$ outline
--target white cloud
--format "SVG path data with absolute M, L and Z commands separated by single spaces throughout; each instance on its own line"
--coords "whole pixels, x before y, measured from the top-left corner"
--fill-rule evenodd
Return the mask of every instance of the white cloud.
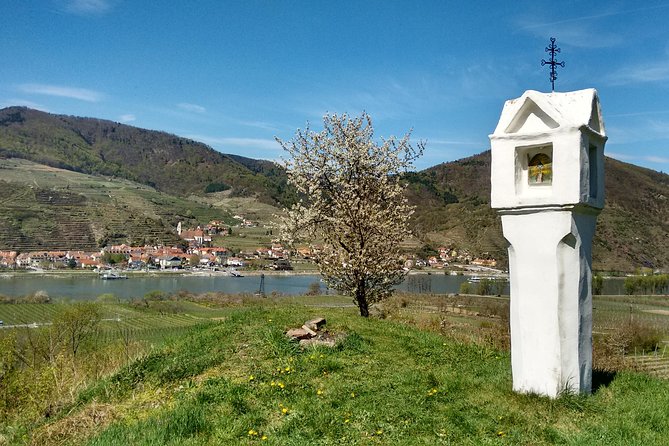
M 607 82 L 611 85 L 622 85 L 638 83 L 642 83 L 663 82 L 669 79 L 669 63 L 665 62 L 660 62 L 631 67 L 626 67 L 616 71 L 607 76 Z
M 273 139 L 248 138 L 218 137 L 212 137 L 200 135 L 189 135 L 185 137 L 211 145 L 216 146 L 247 148 L 253 148 L 267 150 L 277 150 L 281 149 L 279 144 Z
M 205 107 L 196 104 L 188 103 L 180 103 L 176 105 L 183 110 L 190 112 L 199 113 L 205 113 L 206 111 Z
M 646 156 L 641 158 L 645 160 L 654 163 L 669 163 L 669 158 L 665 157 L 651 156 Z
M 93 90 L 87 89 L 53 85 L 41 84 L 22 84 L 18 86 L 19 91 L 31 94 L 37 94 L 70 98 L 90 102 L 97 102 L 102 99 L 103 94 Z
M 636 159 L 636 157 L 627 154 L 616 152 L 612 152 L 607 150 L 605 153 L 607 157 L 608 156 L 612 158 L 624 161 L 628 161 Z
M 274 132 L 278 132 L 279 130 L 278 126 L 269 122 L 257 121 L 233 120 L 238 124 L 249 127 L 257 128 Z
M 647 162 L 661 164 L 669 163 L 669 158 L 650 155 L 644 156 L 636 156 L 618 152 L 614 152 L 606 151 L 606 155 L 613 158 L 623 161 L 630 162 Z
M 136 116 L 133 114 L 124 114 L 119 117 L 119 121 L 122 122 L 132 122 L 136 120 Z
M 614 47 L 622 44 L 626 41 L 619 32 L 608 31 L 610 27 L 595 28 L 597 23 L 604 25 L 603 19 L 616 16 L 630 16 L 649 11 L 669 8 L 667 4 L 647 6 L 630 9 L 618 9 L 615 3 L 610 3 L 608 11 L 601 7 L 599 13 L 579 16 L 574 16 L 559 20 L 547 21 L 532 17 L 525 17 L 517 21 L 519 28 L 538 37 L 545 37 L 549 35 L 559 36 L 559 42 L 582 48 L 601 48 Z M 644 30 L 635 30 L 637 35 Z
M 609 31 L 590 27 L 584 27 L 582 23 L 576 23 L 584 20 L 588 20 L 607 16 L 603 15 L 601 16 L 591 16 L 571 19 L 550 23 L 540 23 L 540 21 L 535 19 L 524 19 L 519 22 L 521 30 L 526 32 L 538 38 L 543 38 L 554 35 L 559 36 L 556 43 L 559 47 L 563 44 L 579 48 L 607 48 L 619 46 L 620 44 L 624 43 L 624 39 L 619 35 Z M 546 39 L 546 46 L 548 46 L 548 39 Z
M 100 15 L 109 11 L 112 5 L 109 0 L 67 0 L 65 3 L 65 10 L 68 12 L 79 15 Z

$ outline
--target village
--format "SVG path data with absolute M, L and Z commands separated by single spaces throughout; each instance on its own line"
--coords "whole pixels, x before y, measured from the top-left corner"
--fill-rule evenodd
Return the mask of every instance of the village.
M 290 249 L 282 245 L 276 238 L 270 244 L 253 248 L 235 250 L 222 246 L 213 246 L 214 236 L 229 236 L 233 229 L 219 221 L 212 221 L 208 223 L 184 230 L 179 222 L 175 231 L 183 243 L 173 246 L 130 246 L 125 244 L 105 246 L 96 251 L 85 251 L 68 249 L 21 252 L 13 250 L 0 250 L 0 269 L 19 270 L 100 270 L 115 268 L 133 271 L 161 270 L 166 271 L 207 269 L 213 271 L 220 269 L 248 269 L 288 271 L 293 270 L 293 262 L 305 265 L 307 270 L 314 271 L 313 254 L 311 248 L 305 245 Z M 498 261 L 488 256 L 481 258 L 472 256 L 467 250 L 453 247 L 440 247 L 437 254 L 423 258 L 408 254 L 404 266 L 405 270 L 435 269 L 440 270 L 455 265 L 467 266 L 471 270 L 496 268 Z M 254 227 L 258 224 L 236 214 L 235 218 L 239 221 L 235 229 Z

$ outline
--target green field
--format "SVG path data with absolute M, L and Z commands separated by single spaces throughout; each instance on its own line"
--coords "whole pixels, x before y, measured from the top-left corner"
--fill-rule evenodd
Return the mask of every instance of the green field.
M 0 427 L 0 444 L 41 444 L 138 445 L 273 444 L 277 445 L 332 444 L 372 445 L 493 444 L 553 444 L 662 445 L 669 436 L 669 381 L 652 377 L 635 362 L 620 363 L 617 369 L 596 370 L 593 396 L 563 395 L 556 400 L 512 392 L 508 346 L 503 343 L 508 299 L 474 296 L 403 295 L 394 296 L 380 311 L 380 318 L 362 319 L 348 297 L 334 296 L 302 296 L 265 299 L 240 296 L 220 296 L 216 299 L 152 301 L 145 307 L 123 303 L 97 303 L 102 317 L 96 348 L 116 345 L 128 336 L 142 348 L 133 358 L 77 387 L 77 391 L 62 399 L 49 419 L 42 418 L 39 410 L 24 418 L 9 417 Z M 659 326 L 664 341 L 669 340 L 669 315 L 661 312 L 668 306 L 663 297 L 603 297 L 595 298 L 595 332 L 610 332 L 629 321 L 632 304 L 632 319 Z M 327 330 L 340 339 L 335 347 L 301 348 L 284 337 L 283 332 L 317 316 L 327 317 Z M 27 317 L 47 322 L 68 307 L 63 304 L 0 304 L 0 317 L 15 321 Z M 0 330 L 0 337 L 13 330 Z

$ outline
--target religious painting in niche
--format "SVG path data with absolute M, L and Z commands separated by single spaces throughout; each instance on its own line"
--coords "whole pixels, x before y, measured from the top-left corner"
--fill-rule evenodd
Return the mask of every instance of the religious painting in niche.
M 530 185 L 550 185 L 552 181 L 552 161 L 550 156 L 544 153 L 538 153 L 530 158 L 528 162 L 528 181 Z

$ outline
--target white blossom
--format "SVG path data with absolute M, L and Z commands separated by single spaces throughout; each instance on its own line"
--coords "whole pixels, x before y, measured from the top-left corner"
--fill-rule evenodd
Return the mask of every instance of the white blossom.
M 290 182 L 303 198 L 288 211 L 282 221 L 282 234 L 285 241 L 290 244 L 303 239 L 309 240 L 322 276 L 329 286 L 354 297 L 362 315 L 367 317 L 369 304 L 380 300 L 390 295 L 394 286 L 402 281 L 406 272 L 403 268 L 404 260 L 401 255 L 400 244 L 410 235 L 408 225 L 414 210 L 404 197 L 405 184 L 401 180 L 401 174 L 411 168 L 414 160 L 421 155 L 424 147 L 421 142 L 415 148 L 409 144 L 409 133 L 399 140 L 393 137 L 374 143 L 371 117 L 363 112 L 361 117 L 352 118 L 347 115 L 325 115 L 323 131 L 299 130 L 291 141 L 277 140 L 290 156 L 284 163 Z

